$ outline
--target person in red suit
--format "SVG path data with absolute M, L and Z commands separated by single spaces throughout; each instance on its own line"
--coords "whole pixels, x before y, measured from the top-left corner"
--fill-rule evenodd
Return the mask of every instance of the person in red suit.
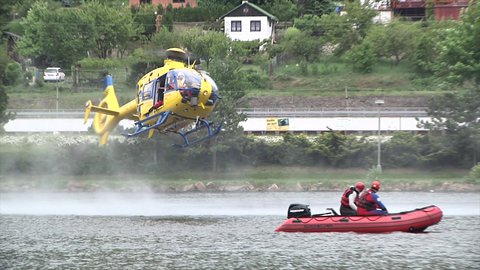
M 381 202 L 379 197 L 377 194 L 381 186 L 379 181 L 376 180 L 372 182 L 371 188 L 368 191 L 361 194 L 356 202 L 357 206 L 357 215 L 384 215 L 388 214 L 388 211 L 384 204 Z

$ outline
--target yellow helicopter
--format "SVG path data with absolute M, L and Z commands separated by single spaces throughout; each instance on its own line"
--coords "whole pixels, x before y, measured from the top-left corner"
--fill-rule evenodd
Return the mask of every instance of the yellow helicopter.
M 96 107 L 91 100 L 87 101 L 84 122 L 86 123 L 92 111 L 96 113 L 93 120 L 93 128 L 100 137 L 100 145 L 107 144 L 110 132 L 124 119 L 130 119 L 135 121 L 135 129 L 133 133 L 123 135 L 134 137 L 148 132 L 148 138 L 152 137 L 156 131 L 163 134 L 171 132 L 181 135 L 183 143 L 176 146 L 184 147 L 217 135 L 221 128 L 208 121 L 207 117 L 211 114 L 220 98 L 218 94 L 218 88 L 213 79 L 204 71 L 196 67 L 196 63 L 190 64 L 189 58 L 183 50 L 176 48 L 166 50 L 166 58 L 162 67 L 150 71 L 139 80 L 136 86 L 136 98 L 120 107 L 114 90 L 112 77 L 108 74 L 104 80 L 105 87 L 104 97 Z M 207 134 L 190 142 L 189 135 L 202 129 L 207 129 Z

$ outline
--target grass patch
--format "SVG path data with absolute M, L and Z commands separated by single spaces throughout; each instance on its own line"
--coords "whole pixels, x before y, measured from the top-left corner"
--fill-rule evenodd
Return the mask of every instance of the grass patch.
M 56 109 L 57 95 L 57 83 L 45 83 L 42 87 L 30 86 L 18 86 L 7 88 L 7 94 L 9 98 L 8 108 L 15 109 L 31 109 L 52 110 Z M 97 85 L 78 87 L 74 87 L 70 82 L 60 82 L 58 85 L 58 102 L 59 110 L 83 110 L 85 102 L 89 99 L 97 103 L 103 96 L 103 87 L 100 83 Z M 125 83 L 114 83 L 116 94 L 120 104 L 126 103 L 135 98 L 136 92 L 134 87 L 127 86 Z
M 246 65 L 242 68 L 255 76 L 267 81 L 252 86 L 247 92 L 247 96 L 310 96 L 341 97 L 345 96 L 345 86 L 350 96 L 428 96 L 445 93 L 432 80 L 417 78 L 411 65 L 407 62 L 403 62 L 396 66 L 387 61 L 378 62 L 372 73 L 365 74 L 353 72 L 349 66 L 345 64 L 337 57 L 329 56 L 308 64 L 307 73 L 302 72 L 300 63 L 290 63 L 279 65 L 272 76 L 268 77 L 265 71 L 258 65 Z M 56 109 L 56 92 L 57 83 L 44 83 L 42 87 L 20 85 L 6 88 L 9 98 L 9 109 Z M 60 110 L 83 110 L 85 102 L 89 99 L 97 103 L 103 96 L 103 84 L 96 74 L 96 79 L 80 87 L 74 87 L 67 76 L 67 81 L 58 83 L 59 91 L 59 97 L 58 102 Z M 136 92 L 133 83 L 127 81 L 127 75 L 124 68 L 112 68 L 114 75 L 114 86 L 120 103 L 124 104 L 135 98 Z

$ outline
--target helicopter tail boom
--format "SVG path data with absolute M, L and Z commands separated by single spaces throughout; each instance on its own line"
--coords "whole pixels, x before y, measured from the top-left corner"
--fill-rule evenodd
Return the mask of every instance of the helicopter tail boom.
M 117 110 L 113 110 L 106 108 L 93 105 L 92 101 L 90 100 L 89 100 L 86 105 L 86 116 L 89 115 L 89 114 L 91 111 L 96 112 L 103 114 L 116 116 L 119 115 L 119 111 Z M 85 117 L 85 123 L 88 118 L 89 117 Z
M 86 106 L 84 122 L 86 123 L 92 111 L 96 113 L 93 120 L 93 127 L 96 133 L 101 136 L 100 143 L 101 145 L 106 144 L 110 133 L 118 124 L 122 120 L 127 118 L 130 119 L 135 119 L 134 113 L 136 112 L 137 104 L 135 99 L 120 107 L 114 90 L 112 77 L 109 75 L 105 77 L 104 83 L 105 83 L 104 97 L 98 105 L 94 105 L 90 100 L 86 103 Z

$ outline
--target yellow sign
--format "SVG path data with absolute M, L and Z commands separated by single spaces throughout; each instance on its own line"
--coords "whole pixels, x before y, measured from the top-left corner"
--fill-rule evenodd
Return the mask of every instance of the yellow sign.
M 267 131 L 288 131 L 289 129 L 289 119 L 287 118 L 267 118 L 266 121 L 267 127 Z

